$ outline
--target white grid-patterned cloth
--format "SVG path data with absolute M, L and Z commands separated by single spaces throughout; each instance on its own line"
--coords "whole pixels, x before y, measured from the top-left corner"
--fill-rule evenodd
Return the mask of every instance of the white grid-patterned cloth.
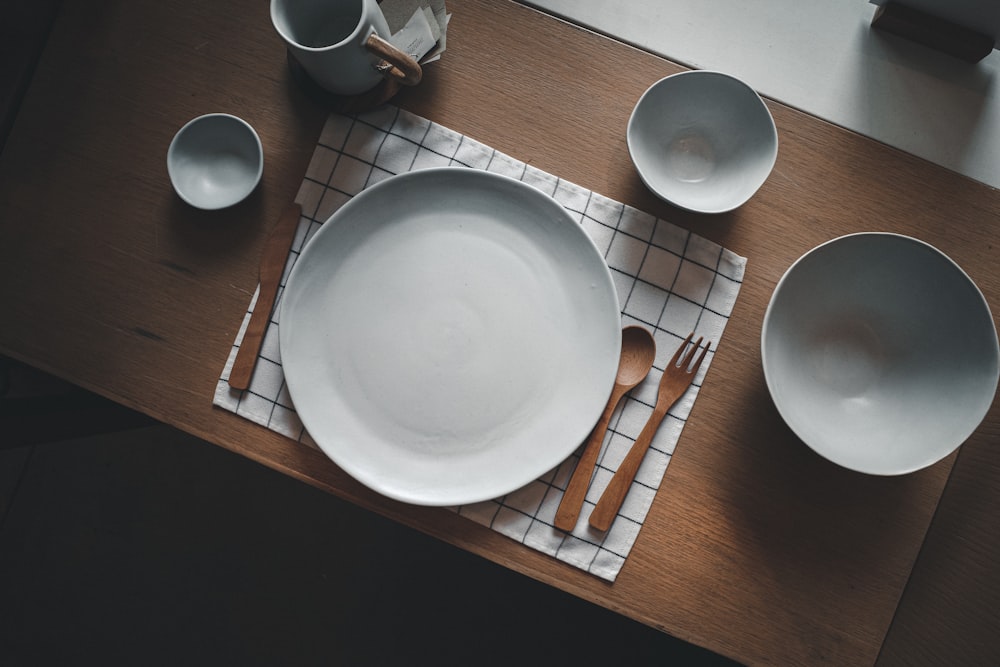
M 364 188 L 397 174 L 427 167 L 462 166 L 510 175 L 554 197 L 583 225 L 605 257 L 611 269 L 622 309 L 622 325 L 638 324 L 652 331 L 657 343 L 656 361 L 650 375 L 622 401 L 612 420 L 578 524 L 571 535 L 553 528 L 556 509 L 578 458 L 577 454 L 533 483 L 495 500 L 457 507 L 452 510 L 524 544 L 612 582 L 616 578 L 639 533 L 715 352 L 709 353 L 692 386 L 663 421 L 616 520 L 605 535 L 590 528 L 586 518 L 652 412 L 663 368 L 687 333 L 694 331 L 717 346 L 741 288 L 746 259 L 672 224 L 550 175 L 456 132 L 390 105 L 358 116 L 329 116 L 297 197 L 304 210 L 250 387 L 242 392 L 230 389 L 227 380 L 257 297 L 253 298 L 217 386 L 213 403 L 315 449 L 296 414 L 284 382 L 278 344 L 280 301 L 285 280 L 305 243 L 339 207 Z

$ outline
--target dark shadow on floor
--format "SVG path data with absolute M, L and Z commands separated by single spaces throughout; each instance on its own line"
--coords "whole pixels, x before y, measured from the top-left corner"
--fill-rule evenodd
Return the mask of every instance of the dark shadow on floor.
M 72 441 L 0 451 L 0 490 L 10 498 L 0 509 L 0 665 L 456 665 L 733 664 L 719 657 L 358 508 L 248 460 L 162 426 Z

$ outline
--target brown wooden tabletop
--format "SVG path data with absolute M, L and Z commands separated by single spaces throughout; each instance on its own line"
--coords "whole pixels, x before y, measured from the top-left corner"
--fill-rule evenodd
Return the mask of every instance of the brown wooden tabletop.
M 749 259 L 745 283 L 713 365 L 638 541 L 615 584 L 609 584 L 449 512 L 394 503 L 359 485 L 317 452 L 211 405 L 214 389 L 257 281 L 257 262 L 267 234 L 297 190 L 327 112 L 304 95 L 289 78 L 283 46 L 270 24 L 266 2 L 138 0 L 131 2 L 64 3 L 0 159 L 0 351 L 165 422 L 549 584 L 742 662 L 777 664 L 911 664 L 915 662 L 997 662 L 999 593 L 994 562 L 1000 549 L 992 524 L 1000 485 L 1000 413 L 995 407 L 959 453 L 924 471 L 897 478 L 876 478 L 844 471 L 812 454 L 784 425 L 766 394 L 758 343 L 763 313 L 778 278 L 795 258 L 825 240 L 856 231 L 890 231 L 920 237 L 955 259 L 979 285 L 994 312 L 1000 309 L 1000 274 L 995 269 L 1000 231 L 1000 192 L 770 101 L 781 147 L 773 175 L 751 201 L 733 213 L 707 217 L 675 210 L 647 192 L 630 164 L 623 131 L 633 104 L 650 83 L 682 67 L 508 1 L 452 0 L 447 53 L 426 69 L 423 83 L 398 95 L 394 103 L 549 172 L 693 230 Z M 226 211 L 202 212 L 183 204 L 170 188 L 164 156 L 174 132 L 193 116 L 218 111 L 239 114 L 259 131 L 266 153 L 263 183 L 248 200 Z

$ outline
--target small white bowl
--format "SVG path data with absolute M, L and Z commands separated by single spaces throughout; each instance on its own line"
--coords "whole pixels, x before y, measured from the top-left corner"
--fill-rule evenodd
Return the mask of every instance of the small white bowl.
M 973 433 L 991 407 L 1000 377 L 1000 351 L 992 314 L 980 290 L 958 265 L 934 247 L 910 237 L 885 233 L 862 233 L 837 238 L 809 251 L 792 265 L 778 283 L 764 317 L 761 344 L 765 381 L 779 412 L 794 433 L 821 456 L 848 469 L 876 475 L 899 475 L 922 469 L 949 455 Z
M 634 108 L 627 126 L 627 142 L 632 161 L 646 186 L 664 200 L 688 210 L 704 213 L 723 213 L 737 208 L 747 201 L 767 179 L 776 161 L 778 141 L 773 118 L 760 96 L 745 83 L 729 75 L 713 71 L 695 70 L 672 75 L 658 81 L 645 91 Z
M 260 140 L 254 129 L 244 120 L 230 114 L 214 113 L 197 117 L 187 123 L 177 132 L 168 149 L 167 166 L 172 185 L 179 196 L 186 202 L 198 208 L 212 210 L 228 207 L 245 199 L 259 183 L 263 168 L 263 152 Z

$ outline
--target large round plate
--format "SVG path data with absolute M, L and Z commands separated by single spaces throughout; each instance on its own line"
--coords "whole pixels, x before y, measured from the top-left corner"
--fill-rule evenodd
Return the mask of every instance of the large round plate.
M 416 171 L 391 178 L 362 191 L 333 215 L 308 244 L 291 273 L 283 297 L 280 324 L 280 352 L 290 395 L 305 427 L 324 453 L 356 479 L 386 496 L 416 504 L 453 506 L 497 497 L 525 485 L 559 464 L 585 439 L 601 413 L 615 380 L 621 338 L 619 305 L 609 269 L 590 238 L 562 206 L 538 190 L 510 178 L 462 167 Z

